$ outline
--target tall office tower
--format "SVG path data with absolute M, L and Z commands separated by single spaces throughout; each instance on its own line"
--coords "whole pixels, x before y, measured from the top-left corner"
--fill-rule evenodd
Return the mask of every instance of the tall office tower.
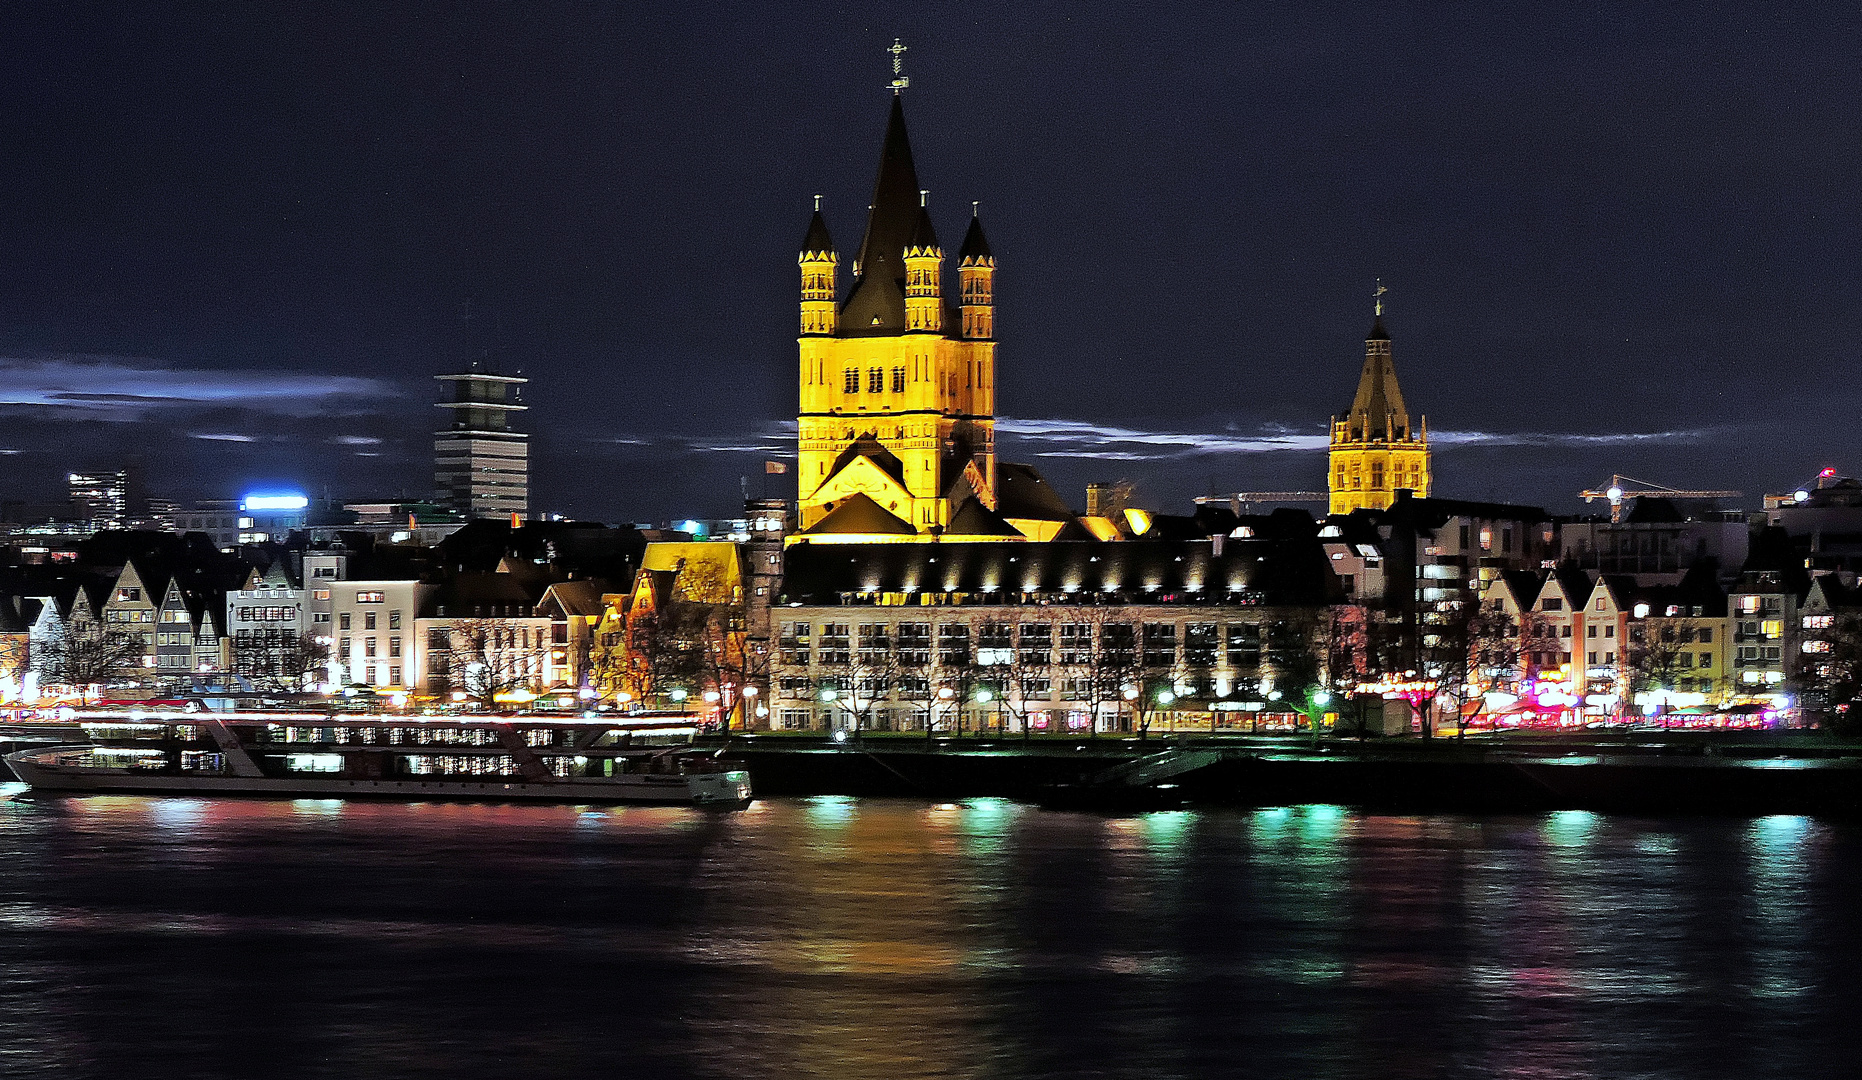
M 435 433 L 435 480 L 438 501 L 469 518 L 489 518 L 528 513 L 528 435 L 509 428 L 510 415 L 528 408 L 520 403 L 521 389 L 528 379 L 473 370 L 464 373 L 436 375 L 446 388 L 438 406 L 451 412 L 449 429 Z
M 68 474 L 69 501 L 77 508 L 88 527 L 94 530 L 118 529 L 126 527 L 128 515 L 128 476 L 125 470 L 106 472 L 73 472 Z

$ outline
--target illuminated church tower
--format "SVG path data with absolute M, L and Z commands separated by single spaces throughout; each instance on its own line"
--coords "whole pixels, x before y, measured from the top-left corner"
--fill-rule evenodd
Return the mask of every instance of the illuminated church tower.
M 906 83 L 901 76 L 893 81 L 894 94 L 865 233 L 851 267 L 853 279 L 844 301 L 838 299 L 839 259 L 818 203 L 799 256 L 801 279 L 798 509 L 803 532 L 905 540 L 974 532 L 983 527 L 999 530 L 994 429 L 993 257 L 975 212 L 957 254 L 955 289 L 946 290 L 945 256 L 916 176 L 899 92 Z M 894 73 L 902 46 L 894 45 Z
M 1383 287 L 1378 284 L 1374 326 L 1366 342 L 1366 356 L 1356 395 L 1345 418 L 1332 417 L 1330 443 L 1329 509 L 1332 514 L 1345 514 L 1360 508 L 1383 509 L 1393 503 L 1397 489 L 1408 489 L 1417 497 L 1427 497 L 1431 480 L 1426 418 L 1413 428 L 1399 389 L 1391 353 L 1391 340 L 1381 321 Z

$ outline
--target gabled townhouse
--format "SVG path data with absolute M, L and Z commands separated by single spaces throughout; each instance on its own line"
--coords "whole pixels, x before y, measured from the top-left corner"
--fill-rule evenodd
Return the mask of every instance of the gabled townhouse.
M 1754 535 L 1751 555 L 1728 595 L 1729 615 L 1733 622 L 1733 667 L 1735 696 L 1744 700 L 1784 706 L 1788 703 L 1787 683 L 1798 674 L 1802 652 L 1802 605 L 1812 584 L 1800 558 L 1791 550 L 1789 537 L 1780 529 L 1768 528 Z
M 157 613 L 167 590 L 168 576 L 152 562 L 139 566 L 136 559 L 124 563 L 96 616 L 108 630 L 131 634 L 140 638 L 145 646 L 142 664 L 146 674 L 155 674 L 158 664 Z M 73 608 L 81 616 L 82 608 Z
M 292 577 L 287 560 L 280 558 L 266 569 L 251 568 L 240 587 L 227 592 L 225 610 L 232 647 L 231 671 L 241 676 L 299 690 L 306 674 L 325 651 L 315 643 L 308 620 L 306 590 Z
M 1845 571 L 1814 574 L 1799 615 L 1799 670 L 1794 686 L 1804 711 L 1822 718 L 1850 703 L 1842 699 L 1855 693 L 1854 679 L 1862 663 L 1862 594 L 1854 574 Z
M 584 578 L 550 584 L 537 605 L 537 614 L 550 620 L 551 661 L 562 682 L 577 689 L 594 690 L 593 677 L 596 632 L 607 611 L 605 597 L 612 594 L 612 587 L 604 580 Z

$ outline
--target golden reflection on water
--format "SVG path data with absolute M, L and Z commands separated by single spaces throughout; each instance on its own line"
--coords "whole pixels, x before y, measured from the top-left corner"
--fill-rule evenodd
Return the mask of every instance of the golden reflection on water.
M 974 963 L 992 947 L 977 909 L 991 894 L 1002 838 L 1027 809 L 994 800 L 928 807 L 819 797 L 794 806 L 811 827 L 769 833 L 773 848 L 755 853 L 761 877 L 738 884 L 739 903 L 692 948 L 758 975 L 745 985 L 725 981 L 716 1011 L 733 1019 L 725 1026 L 695 1015 L 691 1033 L 714 1074 L 901 1077 L 983 1075 L 988 1064 L 986 1050 L 971 1034 L 992 1006 Z

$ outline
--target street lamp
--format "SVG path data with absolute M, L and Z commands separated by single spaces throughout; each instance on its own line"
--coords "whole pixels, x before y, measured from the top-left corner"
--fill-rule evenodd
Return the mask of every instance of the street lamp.
M 684 703 L 688 696 L 688 692 L 683 688 L 674 688 L 669 694 L 670 699 L 678 705 L 681 713 L 685 712 Z

